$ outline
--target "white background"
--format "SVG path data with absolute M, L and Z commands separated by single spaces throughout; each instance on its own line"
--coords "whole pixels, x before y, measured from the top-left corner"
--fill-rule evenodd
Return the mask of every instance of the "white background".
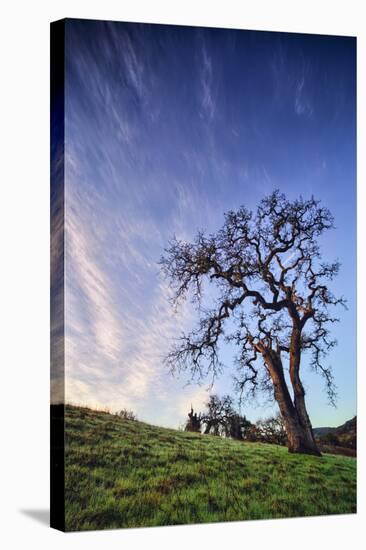
M 2 5 L 0 40 L 1 145 L 0 214 L 0 323 L 1 384 L 0 411 L 0 473 L 0 539 L 3 548 L 37 547 L 44 548 L 124 548 L 212 548 L 232 547 L 297 549 L 308 548 L 352 549 L 361 547 L 366 518 L 365 467 L 361 465 L 365 458 L 365 366 L 362 350 L 365 333 L 365 291 L 362 284 L 365 279 L 365 188 L 365 128 L 366 80 L 365 27 L 362 23 L 362 2 L 349 0 L 345 2 L 320 0 L 235 2 L 191 1 L 118 1 L 100 0 L 49 2 L 15 0 Z M 357 515 L 195 526 L 64 534 L 48 528 L 49 476 L 49 156 L 49 22 L 66 16 L 87 18 L 187 24 L 254 29 L 353 35 L 358 37 L 358 270 L 358 331 L 359 353 L 358 367 L 359 469 L 359 502 Z

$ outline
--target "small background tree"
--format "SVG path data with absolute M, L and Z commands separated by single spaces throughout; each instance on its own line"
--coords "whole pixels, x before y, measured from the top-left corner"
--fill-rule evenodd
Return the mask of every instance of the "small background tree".
M 257 440 L 262 442 L 280 445 L 287 445 L 287 435 L 284 422 L 282 417 L 279 413 L 275 416 L 271 416 L 263 420 L 259 420 L 256 424 L 257 431 L 256 434 Z
M 210 395 L 209 399 L 205 405 L 205 410 L 199 414 L 195 413 L 192 406 L 188 415 L 188 419 L 185 426 L 185 431 L 203 432 L 206 434 L 211 434 L 216 436 L 229 437 L 236 439 L 244 439 L 248 430 L 252 425 L 244 416 L 240 414 L 234 409 L 232 396 L 227 395 L 220 397 L 217 395 Z
M 228 436 L 230 431 L 229 420 L 235 413 L 233 406 L 233 399 L 228 395 L 221 398 L 217 395 L 210 395 L 208 402 L 206 404 L 206 411 L 201 415 L 202 424 L 205 426 L 204 431 L 205 435 L 210 433 L 217 436 Z
M 189 413 L 188 414 L 188 419 L 185 426 L 184 430 L 186 431 L 195 432 L 201 432 L 201 414 L 198 414 L 194 412 L 192 405 L 191 404 L 191 409 Z
M 125 408 L 123 409 L 122 409 L 116 413 L 117 415 L 118 416 L 125 420 L 129 420 L 136 421 L 137 419 L 137 417 L 133 411 Z

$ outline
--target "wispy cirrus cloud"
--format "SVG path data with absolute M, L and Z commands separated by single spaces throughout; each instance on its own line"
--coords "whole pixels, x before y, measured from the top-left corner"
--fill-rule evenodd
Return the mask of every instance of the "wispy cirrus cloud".
M 302 116 L 311 117 L 313 113 L 313 107 L 310 96 L 307 91 L 308 74 L 309 70 L 308 66 L 304 61 L 301 69 L 301 73 L 297 80 L 295 87 L 295 91 L 294 108 L 295 112 L 298 116 Z
M 191 328 L 192 316 L 187 308 L 175 314 L 168 303 L 169 289 L 159 277 L 158 260 L 171 236 L 189 240 L 197 230 L 214 225 L 213 212 L 217 199 L 203 192 L 199 185 L 210 170 L 222 170 L 219 157 L 192 150 L 189 143 L 182 142 L 181 155 L 190 172 L 172 174 L 165 160 L 154 153 L 154 140 L 150 139 L 148 126 L 150 107 L 148 100 L 150 76 L 146 64 L 138 53 L 138 37 L 133 46 L 127 32 L 117 33 L 113 30 L 108 39 L 120 54 L 116 63 L 116 72 L 121 71 L 122 81 L 113 74 L 107 80 L 104 68 L 109 62 L 108 56 L 97 64 L 93 59 L 89 61 L 90 52 L 81 47 L 75 61 L 90 103 L 81 103 L 77 87 L 69 97 L 67 116 L 67 217 L 66 238 L 67 251 L 66 290 L 67 312 L 66 343 L 66 397 L 69 401 L 82 402 L 115 409 L 127 406 L 134 409 L 143 418 L 173 426 L 185 416 L 188 404 L 199 408 L 207 398 L 206 387 L 186 386 L 187 378 L 173 379 L 164 366 L 163 359 L 173 340 L 185 328 Z M 197 82 L 201 87 L 201 106 L 210 121 L 215 113 L 212 61 L 203 43 L 202 49 L 203 71 Z M 128 109 L 131 100 L 129 89 L 139 100 L 138 111 Z M 169 133 L 159 135 L 160 142 L 168 144 Z M 165 221 L 160 220 L 163 205 Z M 193 180 L 188 179 L 191 172 L 196 176 Z
M 50 324 L 51 346 L 51 383 L 50 392 L 51 404 L 64 403 L 64 283 L 64 174 L 63 170 L 64 162 L 64 153 L 62 139 L 63 136 L 59 136 L 54 136 L 54 145 L 52 169 L 52 178 L 53 184 L 51 202 L 51 288 L 51 315 Z
M 213 64 L 212 59 L 208 52 L 203 38 L 202 37 L 201 57 L 199 62 L 200 66 L 199 68 L 201 76 L 201 91 L 200 89 L 201 97 L 201 116 L 206 116 L 209 121 L 213 120 L 216 110 L 214 78 Z
M 169 238 L 175 234 L 183 238 L 189 238 L 193 232 L 188 220 L 195 219 L 203 212 L 194 190 L 175 181 L 174 219 L 167 235 L 151 211 L 142 216 L 148 196 L 143 197 L 143 185 L 131 187 L 129 194 L 130 209 L 114 207 L 124 196 L 124 184 L 117 172 L 107 172 L 97 187 L 90 185 L 85 174 L 85 164 L 91 157 L 98 156 L 100 135 L 97 130 L 89 140 L 87 156 L 78 134 L 70 135 L 70 145 L 66 159 L 67 184 L 66 203 L 66 400 L 96 406 L 107 406 L 114 410 L 124 407 L 132 408 L 140 417 L 175 427 L 182 419 L 182 403 L 192 402 L 196 407 L 205 400 L 207 393 L 203 387 L 198 394 L 195 386 L 185 387 L 187 378 L 172 379 L 162 361 L 177 332 L 191 325 L 192 319 L 188 308 L 175 313 L 168 302 L 170 290 L 160 277 L 157 262 Z M 104 155 L 104 166 L 118 165 L 112 149 Z M 125 150 L 122 163 L 133 163 Z M 116 189 L 121 194 L 116 199 Z
M 303 54 L 298 55 L 296 60 L 291 57 L 289 53 L 281 42 L 279 42 L 275 51 L 272 56 L 271 65 L 271 69 L 274 86 L 274 97 L 277 104 L 286 105 L 298 116 L 311 117 L 313 113 L 313 106 L 310 94 L 308 90 L 308 84 L 312 77 L 310 64 L 305 58 Z
M 124 232 L 120 239 L 121 252 L 113 256 L 104 246 L 109 232 L 119 225 L 118 221 L 98 229 L 89 211 L 81 213 L 82 204 L 69 203 L 66 231 L 66 313 L 66 399 L 73 402 L 85 402 L 114 409 L 129 406 L 144 416 L 144 410 L 150 408 L 151 400 L 160 404 L 160 411 L 155 411 L 157 423 L 167 403 L 166 392 L 171 398 L 171 390 L 167 392 L 167 373 L 163 364 L 164 351 L 176 333 L 177 324 L 184 327 L 184 312 L 177 314 L 172 311 L 168 302 L 169 290 L 157 276 L 150 295 L 146 297 L 146 272 L 153 276 L 157 266 L 151 266 L 132 245 L 136 235 L 142 231 L 148 242 L 151 235 L 153 241 L 156 235 L 138 222 L 138 228 L 130 221 L 123 224 Z M 172 382 L 172 386 L 179 395 L 182 383 Z M 112 271 L 117 276 L 114 280 L 107 274 Z M 175 419 L 181 413 L 176 411 Z
M 183 421 L 191 404 L 199 411 L 207 397 L 207 388 L 188 384 L 189 376 L 171 377 L 163 364 L 163 357 L 181 331 L 193 328 L 195 317 L 188 308 L 177 313 L 171 310 L 168 300 L 169 290 L 159 276 L 158 260 L 172 235 L 190 241 L 198 230 L 216 231 L 223 223 L 223 213 L 242 204 L 252 209 L 263 195 L 279 184 L 285 193 L 309 192 L 309 185 L 298 183 L 312 180 L 313 159 L 326 158 L 330 167 L 335 158 L 325 129 L 317 120 L 320 99 L 329 97 L 340 75 L 332 73 L 332 64 L 327 64 L 326 94 L 314 91 L 316 56 L 304 57 L 302 45 L 284 35 L 280 41 L 265 33 L 220 33 L 221 48 L 213 47 L 213 31 L 164 26 L 75 21 L 67 23 L 66 44 L 66 254 L 66 398 L 75 402 L 112 408 L 129 407 L 147 421 L 175 427 Z M 229 368 L 213 390 L 223 393 L 232 390 Z M 322 169 L 317 180 L 317 191 L 326 189 L 329 172 Z M 232 353 L 223 348 L 223 361 L 230 368 Z M 297 140 L 303 129 L 307 134 L 300 147 Z M 297 124 L 309 116 L 313 124 Z M 336 196 L 332 179 L 330 199 Z
M 106 23 L 107 32 L 104 36 L 108 36 L 107 43 L 104 44 L 106 55 L 109 56 L 111 51 L 111 43 L 113 52 L 118 52 L 121 75 L 126 80 L 128 85 L 134 90 L 138 98 L 143 102 L 148 96 L 150 85 L 149 74 L 146 65 L 146 61 L 147 57 L 146 52 L 144 57 L 138 54 L 145 45 L 141 41 L 141 37 L 138 32 L 134 34 L 134 41 L 126 28 L 126 32 L 118 32 L 115 24 L 111 23 Z

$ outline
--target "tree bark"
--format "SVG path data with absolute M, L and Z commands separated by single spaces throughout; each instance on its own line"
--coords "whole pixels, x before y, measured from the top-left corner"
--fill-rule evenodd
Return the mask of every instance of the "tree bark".
M 263 355 L 273 383 L 274 389 L 274 395 L 283 418 L 287 434 L 288 442 L 288 450 L 292 453 L 303 453 L 317 456 L 321 456 L 314 439 L 309 418 L 306 411 L 304 398 L 302 394 L 302 402 L 300 393 L 296 396 L 293 404 L 287 385 L 284 374 L 280 353 L 273 350 L 268 350 Z
M 314 436 L 311 423 L 306 409 L 305 400 L 305 392 L 299 375 L 301 355 L 300 348 L 301 333 L 299 329 L 295 327 L 292 334 L 290 348 L 290 377 L 294 395 L 294 405 L 297 412 L 300 423 L 305 432 L 308 443 L 308 446 L 314 448 L 318 453 L 320 455 Z

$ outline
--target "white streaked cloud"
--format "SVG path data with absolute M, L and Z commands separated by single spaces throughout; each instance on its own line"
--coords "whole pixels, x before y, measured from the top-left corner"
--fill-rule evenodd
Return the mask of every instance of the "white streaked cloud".
M 172 311 L 168 299 L 170 290 L 160 277 L 157 261 L 169 236 L 164 234 L 151 217 L 136 216 L 134 211 L 113 211 L 109 190 L 114 188 L 114 181 L 105 181 L 103 191 L 90 188 L 87 194 L 83 193 L 83 165 L 70 153 L 67 157 L 66 238 L 66 401 L 114 409 L 125 407 L 131 408 L 143 419 L 176 427 L 182 419 L 182 410 L 197 394 L 197 386 L 184 387 L 187 378 L 175 379 L 167 372 L 162 360 L 177 333 L 191 325 L 191 314 L 184 307 L 179 313 Z M 190 235 L 182 220 L 195 213 L 197 208 L 189 191 L 177 183 L 177 213 L 171 233 Z
M 260 168 L 253 185 L 249 180 L 253 170 L 245 160 L 233 163 L 223 152 L 209 123 L 216 117 L 215 65 L 203 37 L 196 50 L 201 64 L 193 69 L 192 94 L 185 98 L 188 104 L 187 111 L 197 118 L 197 101 L 202 120 L 196 121 L 196 135 L 187 130 L 176 103 L 177 95 L 168 90 L 165 72 L 152 77 L 148 51 L 140 50 L 139 36 L 133 37 L 112 25 L 107 45 L 100 38 L 100 57 L 93 55 L 87 42 L 79 46 L 70 60 L 72 68 L 66 104 L 66 397 L 68 401 L 116 410 L 125 407 L 133 409 L 140 418 L 149 422 L 175 427 L 184 420 L 191 404 L 199 411 L 207 399 L 207 388 L 187 385 L 188 375 L 173 379 L 162 362 L 174 339 L 183 331 L 191 329 L 194 321 L 190 306 L 175 313 L 168 302 L 169 290 L 159 276 L 158 260 L 172 235 L 190 241 L 198 229 L 214 231 L 222 224 L 224 211 L 236 206 L 244 198 L 247 204 L 257 191 L 257 184 L 270 185 L 268 173 Z M 155 85 L 167 101 L 162 103 L 160 92 L 151 100 Z M 236 191 L 227 192 L 234 180 Z M 164 120 L 159 119 L 159 108 L 164 111 Z
M 118 51 L 123 67 L 123 76 L 126 76 L 129 84 L 135 91 L 141 101 L 145 100 L 149 92 L 149 76 L 146 69 L 144 60 L 145 59 L 138 55 L 137 47 L 139 40 L 139 35 L 135 34 L 135 44 L 132 40 L 128 32 L 118 33 L 116 27 L 113 23 L 107 24 L 109 33 L 109 37 L 113 44 L 115 51 Z M 105 44 L 105 48 L 106 52 L 110 52 L 110 48 L 109 44 Z
M 306 116 L 310 117 L 313 113 L 313 108 L 309 98 L 306 92 L 306 88 L 305 69 L 303 73 L 299 78 L 295 88 L 295 96 L 294 105 L 295 113 L 299 116 Z
M 81 300 L 85 308 L 85 312 L 92 313 L 90 326 L 93 338 L 97 347 L 106 358 L 117 359 L 120 350 L 122 335 L 117 312 L 113 302 L 113 293 L 112 286 L 105 272 L 101 270 L 96 259 L 92 239 L 88 238 L 85 220 L 79 218 L 74 209 L 69 211 L 66 220 L 66 290 L 68 291 L 70 286 L 74 289 L 78 289 Z M 81 326 L 74 322 L 72 312 L 75 308 L 67 307 L 67 315 L 70 311 L 70 317 L 67 317 L 68 323 L 79 334 Z M 66 306 L 76 305 L 76 296 L 71 294 L 71 303 L 69 304 L 67 294 Z
M 304 57 L 304 55 L 299 55 L 295 65 L 291 59 L 289 53 L 280 42 L 273 54 L 271 62 L 271 69 L 274 86 L 274 98 L 277 104 L 287 103 L 297 116 L 311 117 L 313 114 L 313 105 L 311 97 L 308 90 L 308 82 L 312 80 L 311 67 L 309 63 Z
M 203 39 L 202 38 L 201 59 L 201 65 L 200 69 L 201 77 L 201 101 L 202 111 L 210 122 L 214 118 L 216 109 L 214 87 L 214 80 L 213 67 L 212 60 L 208 52 Z

